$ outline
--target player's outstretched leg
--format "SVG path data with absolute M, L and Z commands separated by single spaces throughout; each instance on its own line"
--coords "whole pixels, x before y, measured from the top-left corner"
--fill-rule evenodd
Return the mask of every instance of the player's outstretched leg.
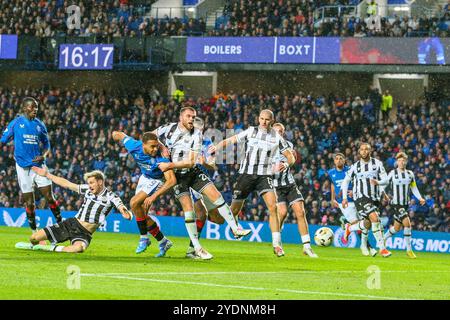
M 202 231 L 206 221 L 207 215 L 207 210 L 202 200 L 198 199 L 194 204 L 194 207 L 197 218 L 196 223 L 198 236 L 200 239 L 201 233 Z M 194 259 L 198 258 L 195 254 L 195 250 L 192 241 L 190 241 L 188 249 L 186 254 L 186 258 L 189 258 Z
M 314 253 L 311 247 L 310 240 L 309 230 L 304 207 L 304 201 L 297 201 L 291 205 L 297 220 L 298 226 L 299 231 L 303 245 L 303 253 L 308 256 L 312 258 L 318 258 L 318 255 Z
M 378 248 L 380 249 L 380 253 L 383 257 L 387 257 L 391 256 L 392 253 L 386 249 L 382 231 L 381 227 L 381 223 L 379 219 L 379 215 L 378 212 L 373 212 L 369 214 L 369 218 L 371 222 L 372 226 L 372 232 L 377 242 Z
M 131 198 L 130 205 L 131 209 L 136 218 L 137 225 L 140 233 L 140 238 L 139 243 L 136 249 L 137 254 L 144 252 L 151 243 L 151 242 L 148 236 L 147 215 L 143 207 L 143 202 L 148 196 L 145 192 L 141 191 Z
M 230 227 L 233 233 L 235 238 L 238 239 L 242 238 L 250 234 L 251 230 L 247 229 L 247 230 L 240 228 L 235 220 L 233 212 L 225 201 L 220 193 L 212 183 L 205 187 L 202 193 L 204 196 L 208 197 L 216 208 L 219 213 L 224 219 Z

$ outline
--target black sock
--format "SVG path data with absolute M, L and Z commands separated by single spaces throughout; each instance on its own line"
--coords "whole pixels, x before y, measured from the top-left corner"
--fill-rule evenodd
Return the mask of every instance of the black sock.
M 49 206 L 55 218 L 57 223 L 60 223 L 62 221 L 62 217 L 61 215 L 59 206 L 54 203 L 52 204 L 49 205 Z
M 161 241 L 164 237 L 163 233 L 160 230 L 160 229 L 156 223 L 152 224 L 154 225 L 148 227 L 147 229 L 157 241 Z
M 142 219 L 136 218 L 136 220 L 140 233 L 141 236 L 147 235 L 148 232 L 147 227 L 147 223 L 145 218 L 141 220 Z
M 26 213 L 30 228 L 33 230 L 36 230 L 37 228 L 36 226 L 35 211 L 34 207 L 26 207 Z

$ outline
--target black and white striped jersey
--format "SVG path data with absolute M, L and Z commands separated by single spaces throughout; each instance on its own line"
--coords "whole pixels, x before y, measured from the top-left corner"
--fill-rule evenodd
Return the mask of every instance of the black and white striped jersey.
M 160 141 L 169 149 L 171 156 L 171 162 L 177 162 L 182 161 L 188 159 L 191 151 L 197 152 L 197 153 L 201 152 L 203 137 L 202 132 L 195 128 L 193 130 L 189 131 L 185 129 L 181 129 L 178 125 L 178 123 L 170 123 L 170 124 L 159 127 L 156 131 Z M 189 171 L 185 168 L 183 169 L 176 169 L 182 172 Z
M 80 220 L 89 223 L 102 225 L 108 215 L 115 206 L 118 209 L 123 203 L 119 196 L 105 188 L 100 194 L 96 195 L 91 192 L 87 184 L 83 184 L 78 186 L 78 193 L 84 196 L 84 201 L 78 212 L 75 217 Z
M 290 166 L 288 169 L 282 172 L 276 172 L 274 175 L 273 183 L 274 187 L 279 187 L 291 185 L 295 183 L 295 180 L 292 174 Z M 281 162 L 288 162 L 286 157 L 280 152 L 278 152 L 276 156 L 274 158 L 274 163 L 277 164 Z M 293 150 L 293 145 L 290 141 L 286 141 L 289 146 L 290 149 Z
M 383 163 L 379 160 L 371 157 L 368 162 L 360 160 L 353 164 L 347 172 L 342 184 L 342 194 L 347 195 L 348 186 L 351 181 L 353 185 L 352 193 L 353 191 L 353 199 L 355 200 L 366 197 L 374 201 L 378 201 L 381 199 L 381 195 L 385 188 L 384 186 L 374 185 L 370 184 L 370 179 L 381 180 L 386 179 L 387 175 Z
M 273 129 L 268 131 L 259 127 L 249 127 L 249 128 L 237 134 L 237 142 L 244 144 L 245 157 L 241 161 L 239 173 L 241 174 L 262 175 L 273 175 L 273 159 L 277 154 L 277 152 L 283 152 L 289 149 L 289 146 L 285 140 Z
M 387 178 L 379 181 L 379 185 L 387 185 L 392 191 L 392 195 L 391 204 L 395 205 L 408 206 L 410 199 L 410 191 L 412 191 L 414 195 L 417 199 L 421 199 L 421 194 L 417 187 L 414 174 L 411 170 L 401 170 L 397 168 L 389 172 Z

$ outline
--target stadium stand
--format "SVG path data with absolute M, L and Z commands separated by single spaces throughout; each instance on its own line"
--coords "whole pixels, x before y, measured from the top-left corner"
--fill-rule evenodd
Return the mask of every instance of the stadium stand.
M 337 151 L 343 152 L 351 162 L 357 157 L 357 143 L 359 139 L 370 142 L 375 149 L 374 156 L 383 160 L 387 171 L 393 168 L 395 153 L 403 149 L 410 155 L 409 168 L 415 172 L 418 187 L 428 202 L 424 207 L 413 201 L 409 208 L 414 230 L 449 231 L 450 190 L 449 165 L 450 158 L 448 121 L 450 114 L 450 103 L 446 102 L 427 101 L 399 104 L 395 121 L 391 119 L 381 125 L 376 115 L 376 109 L 370 99 L 375 92 L 368 92 L 366 97 L 356 97 L 341 95 L 314 96 L 301 92 L 291 96 L 282 96 L 271 94 L 241 93 L 219 94 L 213 97 L 195 99 L 189 98 L 180 104 L 170 98 L 162 98 L 154 91 L 130 92 L 76 91 L 59 88 L 26 89 L 22 88 L 0 88 L 0 130 L 17 115 L 21 98 L 32 95 L 38 98 L 41 104 L 38 116 L 46 122 L 52 145 L 52 153 L 46 162 L 53 173 L 81 182 L 83 172 L 93 169 L 103 170 L 107 174 L 108 183 L 127 203 L 133 195 L 140 173 L 133 160 L 126 151 L 111 140 L 111 132 L 118 129 L 138 138 L 141 133 L 155 128 L 164 123 L 177 120 L 179 108 L 183 105 L 193 105 L 205 120 L 207 128 L 240 130 L 256 123 L 258 110 L 268 107 L 275 111 L 276 120 L 286 124 L 288 140 L 293 141 L 298 158 L 294 168 L 295 177 L 305 198 L 305 204 L 310 223 L 328 225 L 339 224 L 338 218 L 340 214 L 337 209 L 330 206 L 330 186 L 326 172 L 332 165 L 332 154 Z M 0 156 L 0 207 L 21 207 L 22 201 L 17 183 L 13 155 L 13 145 L 3 145 Z M 214 174 L 215 182 L 227 201 L 231 201 L 234 179 L 238 167 L 237 165 L 220 165 Z M 266 208 L 255 198 L 251 198 L 239 219 L 263 221 L 267 219 Z M 182 214 L 173 196 L 167 195 L 152 207 L 154 214 L 175 216 Z M 55 186 L 54 191 L 63 210 L 74 210 L 80 205 L 78 197 L 72 193 Z M 44 208 L 43 200 L 37 196 L 38 207 Z M 388 206 L 384 209 L 383 216 L 387 217 Z M 288 222 L 295 222 L 294 217 L 290 215 Z

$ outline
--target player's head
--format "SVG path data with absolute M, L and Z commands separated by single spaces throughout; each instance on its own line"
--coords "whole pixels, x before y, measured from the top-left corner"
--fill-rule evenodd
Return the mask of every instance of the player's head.
M 200 130 L 201 131 L 203 131 L 204 127 L 204 123 L 203 119 L 199 117 L 195 117 L 194 120 L 194 124 L 193 122 L 194 127 Z
M 372 152 L 371 145 L 368 143 L 364 142 L 360 144 L 359 151 L 359 156 L 365 161 L 369 160 L 371 155 L 371 150 Z
M 397 166 L 402 170 L 404 170 L 406 168 L 408 157 L 405 152 L 399 152 L 395 157 L 397 161 Z
M 270 129 L 272 125 L 274 122 L 274 115 L 272 111 L 268 109 L 265 109 L 261 111 L 259 115 L 259 126 L 264 129 Z
M 85 174 L 84 175 L 84 179 L 87 183 L 89 186 L 91 192 L 96 195 L 100 193 L 104 188 L 104 184 L 105 178 L 104 173 L 98 170 L 94 170 L 96 171 L 89 172 Z
M 37 116 L 38 106 L 39 105 L 37 100 L 31 97 L 27 97 L 23 99 L 22 104 L 22 110 L 28 118 L 33 119 Z
M 341 169 L 343 168 L 345 164 L 346 158 L 343 153 L 336 153 L 334 157 L 334 163 L 336 167 L 336 168 Z
M 285 128 L 283 124 L 281 123 L 274 123 L 273 125 L 273 129 L 281 136 L 283 137 L 285 133 Z
M 194 128 L 194 120 L 196 116 L 196 111 L 194 108 L 190 107 L 182 107 L 180 113 L 180 117 L 179 119 L 181 123 L 186 129 L 191 130 Z
M 144 153 L 151 156 L 156 156 L 158 152 L 159 148 L 158 136 L 155 134 L 151 132 L 145 132 L 142 137 L 142 138 Z

